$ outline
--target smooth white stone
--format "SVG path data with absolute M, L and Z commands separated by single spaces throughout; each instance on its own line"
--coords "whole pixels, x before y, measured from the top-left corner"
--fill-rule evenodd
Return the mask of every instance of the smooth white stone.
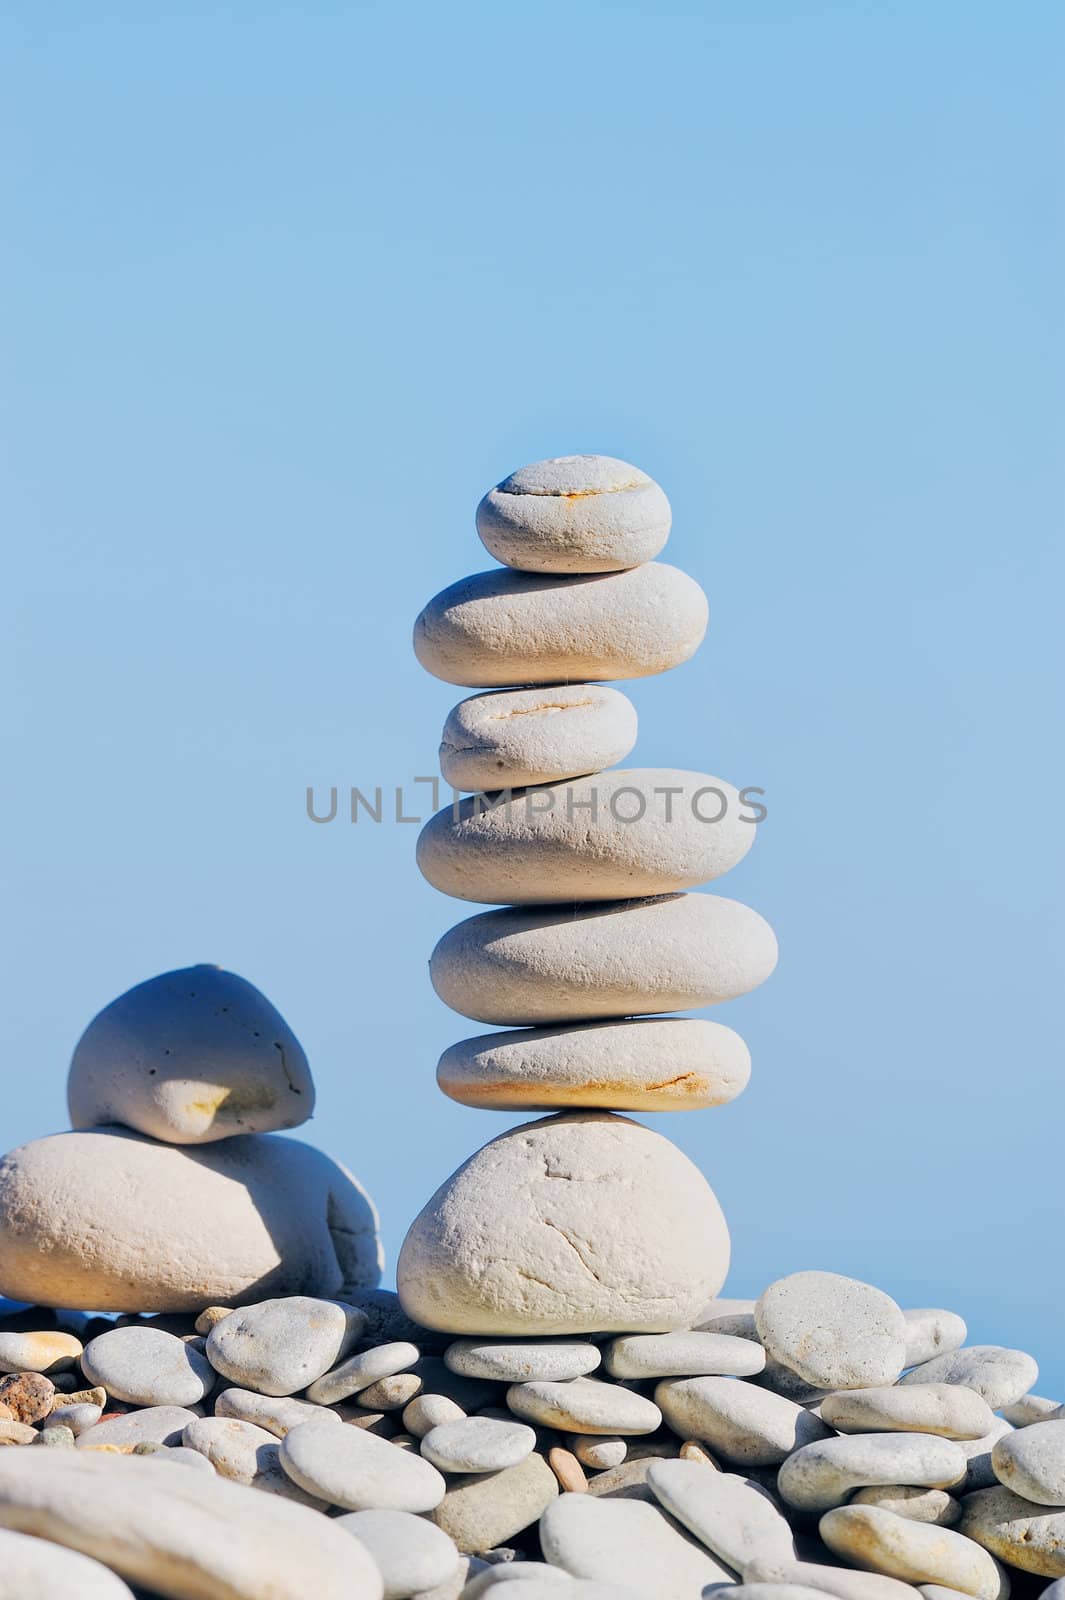
M 682 1438 L 705 1441 L 713 1453 L 742 1466 L 776 1466 L 799 1447 L 828 1436 L 831 1430 L 817 1417 L 798 1404 L 752 1384 L 721 1376 L 663 1380 L 655 1387 L 655 1398 L 669 1427 Z
M 388 1441 L 356 1427 L 324 1428 L 313 1421 L 291 1429 L 281 1442 L 280 1459 L 284 1470 L 308 1493 L 349 1510 L 390 1509 L 419 1513 L 433 1510 L 443 1499 L 447 1484 L 435 1467 L 415 1453 L 396 1448 Z
M 200 965 L 156 976 L 121 995 L 94 1018 L 76 1045 L 67 1082 L 71 1125 L 78 1130 L 117 1122 L 158 1140 L 181 1145 L 194 1145 L 238 1135 L 284 1130 L 303 1124 L 314 1113 L 315 1095 L 309 1067 L 300 1043 L 279 1013 L 258 989 L 239 976 L 212 965 Z
M 216 1379 L 215 1372 L 205 1355 L 194 1346 L 161 1329 L 127 1326 L 104 1333 L 90 1341 L 81 1358 L 82 1370 L 89 1385 L 104 1387 L 112 1398 L 139 1406 L 191 1406 L 204 1398 L 213 1389 Z
M 1005 1487 L 1026 1499 L 1043 1506 L 1065 1507 L 1065 1419 L 1036 1423 L 1002 1436 L 995 1444 L 992 1451 L 992 1465 L 996 1476 Z
M 569 1432 L 625 1436 L 652 1433 L 661 1426 L 662 1416 L 658 1406 L 638 1393 L 617 1385 L 591 1378 L 578 1378 L 565 1383 L 531 1382 L 514 1385 L 507 1392 L 507 1405 L 518 1415 L 538 1424 Z
M 847 1390 L 825 1396 L 819 1407 L 823 1420 L 838 1431 L 844 1433 L 907 1431 L 940 1435 L 946 1438 L 972 1440 L 982 1438 L 995 1424 L 994 1414 L 983 1399 L 973 1391 L 958 1385 L 928 1383 L 904 1387 L 896 1385 Z
M 463 1420 L 467 1413 L 449 1397 L 439 1394 L 420 1394 L 408 1403 L 402 1413 L 402 1425 L 406 1432 L 419 1440 L 425 1437 L 432 1429 L 445 1423 Z
M 206 1356 L 214 1368 L 240 1386 L 274 1396 L 289 1396 L 307 1387 L 342 1358 L 360 1337 L 367 1321 L 360 1311 L 344 1303 L 305 1296 L 292 1296 L 261 1301 L 236 1311 L 213 1326 L 207 1339 Z
M 157 1406 L 130 1412 L 98 1423 L 78 1436 L 75 1443 L 78 1449 L 95 1450 L 102 1446 L 134 1445 L 139 1443 L 180 1444 L 184 1428 L 197 1417 L 197 1413 L 189 1408 L 172 1406 Z
M 652 560 L 664 547 L 671 527 L 671 509 L 664 491 L 645 473 L 628 463 L 601 455 L 575 455 L 544 460 L 516 470 L 483 497 L 476 511 L 477 530 L 483 544 L 497 560 L 522 571 L 561 573 L 592 573 L 624 570 Z
M 540 1523 L 541 1548 L 547 1561 L 576 1577 L 628 1586 L 661 1600 L 690 1600 L 702 1594 L 707 1585 L 731 1582 L 733 1575 L 655 1505 L 639 1501 L 596 1498 L 586 1494 L 563 1494 L 546 1509 Z
M 853 1490 L 867 1485 L 894 1484 L 944 1488 L 963 1480 L 967 1466 L 964 1455 L 953 1441 L 930 1435 L 911 1433 L 870 1433 L 837 1437 L 813 1442 L 792 1454 L 781 1466 L 777 1482 L 779 1493 L 790 1505 L 805 1512 L 823 1512 L 842 1504 Z
M 377 1569 L 361 1545 L 316 1511 L 199 1472 L 178 1470 L 155 1460 L 67 1450 L 0 1451 L 0 1525 L 35 1534 L 100 1560 L 129 1581 L 177 1597 L 223 1596 L 230 1600 L 360 1600 L 382 1600 L 382 1585 Z
M 508 1543 L 514 1536 L 537 1521 L 548 1504 L 559 1496 L 559 1485 L 554 1473 L 540 1452 L 533 1452 L 517 1465 L 499 1472 L 462 1476 L 450 1483 L 443 1500 L 432 1513 L 432 1520 L 448 1534 L 462 1553 L 490 1550 Z
M 906 1321 L 906 1353 L 905 1366 L 910 1367 L 922 1363 L 940 1354 L 947 1353 L 963 1345 L 967 1336 L 967 1327 L 963 1318 L 951 1311 L 934 1308 L 903 1309 L 903 1315 Z
M 915 1600 L 916 1592 L 910 1585 L 880 1573 L 867 1572 L 803 1561 L 789 1562 L 756 1559 L 745 1570 L 745 1580 L 752 1581 L 796 1584 L 833 1596 L 838 1600 Z
M 1023 1396 L 1011 1405 L 1002 1407 L 1001 1416 L 1014 1427 L 1021 1428 L 1039 1422 L 1051 1420 L 1061 1420 L 1061 1414 L 1065 1414 L 1065 1409 L 1056 1401 L 1030 1393 Z
M 871 1285 L 833 1273 L 806 1270 L 779 1280 L 764 1291 L 755 1308 L 756 1326 L 767 1352 L 812 1385 L 825 1389 L 846 1389 L 893 1383 L 904 1367 L 906 1343 L 906 1324 L 902 1312 L 891 1298 Z
M 407 1341 L 392 1341 L 355 1354 L 338 1366 L 327 1371 L 308 1387 L 307 1398 L 319 1404 L 334 1404 L 359 1393 L 375 1383 L 403 1372 L 410 1368 L 419 1360 L 420 1352 L 417 1346 Z
M 683 1331 L 656 1335 L 627 1335 L 613 1340 L 605 1347 L 604 1364 L 609 1375 L 619 1379 L 651 1379 L 678 1376 L 726 1375 L 745 1377 L 759 1373 L 765 1365 L 764 1349 L 753 1341 L 709 1332 Z
M 667 1331 L 684 1326 L 723 1280 L 728 1264 L 728 1235 L 717 1201 L 699 1170 L 668 1141 L 639 1124 L 604 1113 L 577 1113 L 524 1124 L 505 1133 L 471 1157 L 435 1194 L 407 1233 L 396 1274 L 404 1309 L 422 1325 L 455 1333 L 487 1335 L 565 1335 L 604 1331 Z
M 392 1510 L 367 1510 L 346 1514 L 336 1519 L 336 1524 L 358 1539 L 379 1568 L 384 1584 L 384 1600 L 403 1600 L 448 1582 L 459 1570 L 460 1556 L 452 1541 L 438 1528 L 423 1518 L 407 1512 Z
M 332 1423 L 336 1424 L 342 1422 L 337 1413 L 319 1405 L 285 1396 L 270 1396 L 237 1387 L 223 1389 L 217 1396 L 214 1403 L 214 1415 L 248 1422 L 260 1426 L 276 1437 L 281 1438 L 292 1428 L 308 1421 Z
M 80 1600 L 132 1600 L 131 1591 L 121 1579 L 98 1562 L 49 1540 L 2 1528 L 0 1532 L 0 1600 Z
M 279 1461 L 280 1443 L 276 1436 L 255 1424 L 230 1418 L 214 1416 L 200 1418 L 187 1425 L 183 1432 L 183 1445 L 206 1458 L 221 1476 L 232 1481 L 324 1510 L 327 1504 L 319 1498 L 308 1495 L 287 1476 Z
M 920 1365 L 905 1374 L 899 1381 L 903 1385 L 935 1382 L 959 1384 L 974 1390 L 981 1395 L 993 1411 L 1016 1402 L 1031 1389 L 1038 1377 L 1038 1364 L 1024 1351 L 995 1346 L 971 1346 L 943 1354 Z
M 502 789 L 554 782 L 610 768 L 630 754 L 637 737 L 637 713 L 629 699 L 615 689 L 593 684 L 577 684 L 495 691 L 466 698 L 451 711 L 444 726 L 439 752 L 441 776 L 455 789 L 489 793 Z
M 660 1504 L 723 1562 L 740 1573 L 756 1558 L 788 1561 L 797 1559 L 791 1527 L 769 1496 L 759 1487 L 739 1476 L 714 1471 L 698 1463 L 681 1460 L 653 1460 L 646 1478 Z
M 462 1474 L 500 1471 L 519 1464 L 536 1446 L 536 1433 L 532 1427 L 487 1416 L 474 1416 L 438 1425 L 421 1439 L 421 1454 L 441 1471 Z
M 587 1375 L 600 1366 L 601 1354 L 597 1346 L 583 1341 L 563 1340 L 496 1341 L 468 1339 L 455 1341 L 444 1352 L 445 1365 L 454 1373 L 473 1378 L 511 1383 L 538 1381 L 561 1382 Z
M 961 1518 L 961 1504 L 954 1496 L 941 1489 L 896 1485 L 878 1485 L 861 1488 L 851 1497 L 850 1504 L 872 1505 L 912 1520 L 947 1527 L 954 1527 Z
M 1010 1590 L 1009 1577 L 986 1552 L 960 1533 L 906 1519 L 875 1507 L 850 1505 L 831 1510 L 820 1518 L 819 1530 L 824 1543 L 841 1558 L 911 1583 L 936 1583 L 982 1600 L 1007 1600 Z

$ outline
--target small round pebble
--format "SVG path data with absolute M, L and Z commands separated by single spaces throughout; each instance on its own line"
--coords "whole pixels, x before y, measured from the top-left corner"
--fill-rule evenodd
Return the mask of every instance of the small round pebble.
M 433 1465 L 416 1454 L 396 1448 L 366 1430 L 347 1427 L 329 1429 L 311 1421 L 288 1431 L 281 1442 L 280 1461 L 291 1478 L 309 1493 L 347 1510 L 390 1509 L 419 1513 L 430 1511 L 440 1504 L 446 1490 L 445 1480 Z
M 634 1391 L 591 1378 L 578 1378 L 566 1383 L 534 1382 L 513 1385 L 507 1392 L 507 1405 L 518 1415 L 532 1422 L 573 1433 L 621 1435 L 636 1435 L 654 1432 L 661 1425 L 662 1415 L 657 1405 Z
M 417 1346 L 407 1341 L 395 1341 L 358 1352 L 340 1365 L 319 1376 L 307 1389 L 307 1399 L 323 1405 L 334 1404 L 371 1387 L 374 1383 L 397 1374 L 412 1366 L 418 1361 L 420 1352 Z
M 195 1332 L 200 1335 L 206 1337 L 216 1324 L 231 1314 L 233 1308 L 221 1306 L 207 1306 L 196 1318 L 194 1324 Z
M 209 1360 L 196 1348 L 168 1332 L 148 1327 L 126 1326 L 100 1335 L 89 1342 L 81 1359 L 82 1370 L 91 1384 L 104 1387 L 112 1397 L 139 1406 L 191 1406 L 204 1398 L 216 1383 L 216 1374 Z
M 417 1396 L 407 1404 L 402 1413 L 402 1423 L 407 1432 L 418 1440 L 425 1437 L 432 1429 L 445 1423 L 462 1421 L 467 1413 L 446 1395 L 422 1393 Z
M 960 1385 L 928 1383 L 908 1386 L 893 1385 L 850 1390 L 827 1395 L 820 1403 L 820 1414 L 826 1423 L 842 1433 L 905 1431 L 937 1434 L 950 1439 L 979 1439 L 994 1426 L 995 1418 L 989 1406 L 978 1394 Z
M 781 1466 L 777 1482 L 778 1492 L 789 1505 L 808 1513 L 823 1512 L 842 1504 L 854 1489 L 875 1484 L 899 1484 L 943 1488 L 959 1482 L 965 1476 L 966 1459 L 955 1442 L 935 1436 L 910 1433 L 872 1433 L 840 1436 L 811 1443 L 792 1454 Z
M 874 1506 L 849 1505 L 828 1511 L 819 1521 L 819 1532 L 826 1546 L 843 1559 L 912 1584 L 936 1583 L 982 1600 L 1005 1600 L 1009 1593 L 1009 1579 L 995 1560 L 970 1539 L 958 1532 L 909 1520 Z
M 421 1441 L 421 1454 L 442 1471 L 452 1473 L 477 1473 L 503 1470 L 516 1465 L 532 1452 L 536 1444 L 535 1430 L 523 1424 L 478 1416 L 444 1423 L 432 1429 Z
M 754 1308 L 758 1335 L 771 1355 L 811 1384 L 829 1391 L 895 1383 L 904 1366 L 906 1354 L 906 1323 L 902 1311 L 890 1297 L 871 1285 L 830 1272 L 804 1270 L 777 1281 L 765 1290 Z
M 1024 1498 L 1037 1504 L 1058 1507 L 1065 1507 L 1065 1420 L 1034 1423 L 1003 1436 L 995 1444 L 992 1451 L 992 1466 L 997 1477 L 1004 1486 Z
M 617 1379 L 654 1379 L 675 1376 L 728 1375 L 746 1377 L 759 1373 L 765 1367 L 765 1351 L 757 1342 L 724 1334 L 692 1331 L 660 1334 L 628 1335 L 611 1341 L 605 1348 L 604 1363 L 607 1372 Z
M 560 781 L 612 767 L 630 754 L 637 737 L 637 712 L 625 695 L 605 685 L 579 684 L 496 691 L 469 697 L 454 707 L 444 724 L 439 750 L 440 772 L 455 790 L 490 792 Z
M 207 1339 L 206 1354 L 213 1367 L 236 1384 L 273 1396 L 292 1395 L 312 1384 L 346 1355 L 366 1327 L 363 1314 L 345 1303 L 298 1295 L 267 1300 L 240 1309 L 213 1325 Z
M 449 1369 L 456 1374 L 511 1384 L 532 1381 L 564 1382 L 589 1374 L 600 1365 L 601 1353 L 597 1346 L 586 1342 L 561 1340 L 499 1341 L 465 1339 L 453 1342 L 444 1353 L 444 1360 Z
M 35 1444 L 55 1448 L 73 1448 L 75 1441 L 75 1435 L 72 1429 L 61 1424 L 51 1422 L 46 1426 L 42 1427 L 37 1434 Z
M 102 1414 L 102 1407 L 97 1405 L 83 1403 L 55 1407 L 47 1419 L 49 1424 L 58 1424 L 69 1428 L 76 1437 L 98 1422 Z
M 335 1520 L 338 1525 L 360 1540 L 378 1567 L 384 1583 L 384 1600 L 405 1600 L 450 1581 L 460 1570 L 460 1556 L 452 1540 L 431 1522 L 407 1512 L 392 1510 L 366 1510 L 346 1514 Z
M 976 1391 L 994 1412 L 1016 1402 L 1031 1389 L 1038 1377 L 1038 1364 L 1027 1352 L 998 1346 L 970 1346 L 938 1356 L 912 1369 L 899 1380 L 901 1385 L 932 1383 L 959 1384 Z

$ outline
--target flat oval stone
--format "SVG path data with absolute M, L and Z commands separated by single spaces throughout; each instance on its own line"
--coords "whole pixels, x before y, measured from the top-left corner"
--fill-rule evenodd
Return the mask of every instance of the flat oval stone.
M 722 1334 L 689 1331 L 663 1334 L 627 1335 L 613 1340 L 605 1347 L 604 1362 L 608 1374 L 619 1379 L 650 1379 L 677 1376 L 730 1375 L 744 1377 L 756 1374 L 765 1366 L 765 1353 L 761 1346 L 753 1341 Z
M 394 1341 L 360 1351 L 350 1357 L 339 1366 L 324 1373 L 308 1389 L 308 1398 L 320 1404 L 332 1404 L 368 1390 L 380 1381 L 400 1373 L 417 1363 L 420 1353 L 417 1346 L 407 1341 Z
M 498 561 L 522 571 L 556 573 L 599 573 L 627 569 L 652 560 L 665 545 L 671 527 L 671 509 L 665 493 L 645 472 L 623 461 L 600 455 L 575 455 L 541 461 L 515 471 L 484 496 L 477 509 L 476 526 L 483 545 Z
M 312 1115 L 316 1095 L 303 1048 L 281 1016 L 261 992 L 240 976 L 206 964 L 156 976 L 121 995 L 94 1018 L 75 1047 L 68 1080 L 68 1099 L 72 1126 L 77 1129 L 120 1123 L 155 1139 L 181 1145 L 199 1144 L 236 1135 L 290 1129 L 303 1123 Z
M 996 1486 L 967 1495 L 963 1502 L 963 1516 L 959 1531 L 1000 1560 L 1024 1571 L 1055 1579 L 1065 1576 L 1065 1511 L 1033 1503 L 1003 1486 Z
M 904 1309 L 903 1313 L 906 1323 L 906 1366 L 911 1367 L 944 1353 L 957 1349 L 964 1344 L 967 1334 L 967 1327 L 963 1318 L 951 1311 L 933 1308 Z
M 376 1214 L 365 1193 L 344 1169 L 307 1144 L 275 1135 L 246 1135 L 199 1147 L 177 1147 L 113 1128 L 57 1134 L 22 1146 L 0 1160 L 0 1279 L 8 1293 L 38 1304 L 98 1310 L 199 1312 L 207 1302 L 234 1304 L 274 1293 L 332 1295 L 346 1282 L 377 1283 L 382 1265 Z
M 48 1600 L 54 1596 L 68 1596 L 83 1600 L 132 1600 L 132 1592 L 121 1579 L 98 1562 L 43 1538 L 38 1538 L 4 1528 L 0 1532 L 0 1600 Z
M 462 1553 L 474 1553 L 502 1546 L 539 1519 L 545 1509 L 559 1494 L 559 1486 L 554 1473 L 540 1452 L 533 1452 L 517 1465 L 497 1472 L 462 1477 L 448 1487 L 446 1495 L 431 1514 L 433 1522 L 447 1534 Z
M 287 1474 L 310 1494 L 349 1510 L 388 1509 L 419 1513 L 433 1510 L 442 1500 L 447 1484 L 435 1467 L 415 1453 L 403 1451 L 366 1430 L 350 1427 L 324 1428 L 313 1421 L 290 1430 L 281 1441 L 280 1460 Z
M 865 1486 L 852 1496 L 850 1504 L 872 1505 L 909 1519 L 945 1527 L 954 1527 L 961 1518 L 961 1504 L 952 1495 L 941 1489 L 894 1485 Z
M 127 1326 L 99 1335 L 86 1346 L 81 1361 L 82 1371 L 90 1384 L 103 1386 L 111 1397 L 139 1406 L 191 1406 L 204 1398 L 214 1386 L 216 1379 L 214 1369 L 200 1350 L 165 1331 L 146 1327 Z
M 21 1332 L 0 1330 L 0 1373 L 9 1374 L 26 1372 L 46 1374 L 69 1369 L 81 1358 L 83 1348 L 81 1341 L 72 1335 L 61 1331 Z
M 540 1520 L 540 1542 L 546 1560 L 576 1577 L 630 1586 L 659 1600 L 690 1600 L 704 1593 L 708 1585 L 732 1582 L 734 1575 L 653 1504 L 639 1501 L 598 1498 L 585 1494 L 566 1494 L 548 1506 Z
M 994 1413 L 978 1394 L 959 1385 L 928 1383 L 904 1387 L 893 1385 L 850 1390 L 827 1395 L 820 1403 L 820 1414 L 830 1426 L 843 1433 L 908 1431 L 940 1435 L 948 1439 L 980 1439 L 995 1425 Z
M 219 1474 L 227 1479 L 322 1510 L 327 1509 L 323 1501 L 307 1494 L 284 1472 L 279 1460 L 280 1444 L 275 1435 L 252 1423 L 223 1417 L 201 1417 L 187 1425 L 183 1433 L 184 1445 L 203 1456 Z
M 712 1471 L 697 1463 L 681 1460 L 658 1460 L 651 1463 L 647 1480 L 660 1504 L 723 1562 L 740 1573 L 756 1558 L 786 1560 L 797 1559 L 790 1525 L 767 1494 L 748 1480 L 732 1474 Z
M 507 1392 L 507 1404 L 516 1414 L 541 1425 L 569 1432 L 627 1436 L 654 1432 L 661 1425 L 662 1416 L 658 1406 L 635 1391 L 591 1378 L 579 1378 L 565 1383 L 533 1382 L 514 1385 Z
M 723 897 L 695 893 L 558 910 L 549 908 L 509 908 L 478 914 L 449 929 L 437 944 L 430 961 L 430 978 L 439 997 L 459 1013 L 485 1023 L 518 1026 L 572 1022 L 705 1007 L 747 993 L 769 977 L 777 961 L 777 943 L 767 923 L 752 909 Z
M 966 1459 L 953 1441 L 930 1435 L 886 1433 L 844 1436 L 811 1442 L 790 1455 L 781 1467 L 776 1485 L 786 1503 L 804 1512 L 822 1512 L 842 1504 L 854 1489 L 875 1484 L 900 1484 L 944 1488 L 959 1482 L 965 1476 Z
M 454 1543 L 438 1528 L 423 1518 L 402 1511 L 388 1510 L 367 1510 L 346 1514 L 336 1519 L 336 1525 L 357 1538 L 377 1565 L 384 1583 L 384 1600 L 405 1600 L 449 1582 L 460 1571 L 460 1557 Z
M 818 1417 L 793 1401 L 750 1384 L 722 1376 L 663 1380 L 655 1388 L 655 1400 L 669 1426 L 682 1438 L 704 1440 L 715 1455 L 744 1466 L 776 1466 L 798 1448 L 816 1440 L 827 1438 L 831 1431 Z
M 674 769 L 622 768 L 485 798 L 476 794 L 438 811 L 424 826 L 417 841 L 417 864 L 428 883 L 454 898 L 488 904 L 608 901 L 665 894 L 691 888 L 723 875 L 742 860 L 754 842 L 755 827 L 737 789 L 723 780 L 706 774 Z
M 280 1439 L 291 1429 L 309 1420 L 337 1424 L 342 1420 L 336 1412 L 310 1402 L 285 1396 L 270 1396 L 237 1387 L 229 1387 L 220 1391 L 214 1401 L 215 1416 L 234 1419 L 255 1424 Z
M 534 1381 L 561 1382 L 587 1375 L 601 1364 L 601 1352 L 595 1344 L 572 1340 L 496 1341 L 468 1339 L 453 1342 L 444 1353 L 445 1364 L 452 1372 L 469 1377 L 511 1383 Z
M 530 1426 L 485 1416 L 477 1416 L 439 1424 L 421 1439 L 421 1454 L 441 1471 L 449 1473 L 479 1473 L 500 1471 L 517 1465 L 531 1453 L 536 1445 L 536 1433 Z
M 770 1354 L 812 1385 L 829 1390 L 859 1388 L 893 1383 L 903 1369 L 906 1347 L 906 1323 L 900 1308 L 886 1294 L 870 1285 L 833 1273 L 805 1270 L 777 1281 L 764 1291 L 755 1308 L 755 1318 L 760 1338 Z
M 214 1325 L 207 1339 L 206 1355 L 213 1368 L 242 1387 L 273 1396 L 289 1396 L 315 1382 L 350 1350 L 365 1329 L 365 1318 L 356 1308 L 341 1302 L 298 1295 L 265 1300 L 242 1308 Z
M 749 1564 L 745 1571 L 745 1580 L 750 1581 L 797 1584 L 834 1597 L 838 1600 L 916 1600 L 917 1591 L 910 1585 L 885 1575 L 803 1561 L 799 1562 L 771 1561 L 760 1558 Z
M 110 1454 L 34 1450 L 0 1452 L 0 1525 L 36 1535 L 98 1559 L 132 1583 L 178 1596 L 224 1595 L 231 1600 L 308 1600 L 382 1600 L 382 1583 L 374 1563 L 359 1543 L 324 1517 L 308 1508 L 225 1481 L 214 1474 L 176 1470 L 165 1463 Z
M 185 1407 L 166 1405 L 145 1408 L 103 1420 L 80 1434 L 76 1440 L 76 1448 L 89 1450 L 130 1447 L 143 1443 L 154 1443 L 162 1445 L 181 1445 L 185 1426 L 197 1419 L 197 1413 Z
M 464 699 L 451 711 L 444 726 L 439 751 L 441 775 L 454 789 L 483 792 L 551 783 L 603 770 L 626 758 L 637 740 L 637 712 L 627 697 L 615 689 L 590 683 L 487 692 Z
M 643 1112 L 698 1109 L 730 1102 L 746 1087 L 750 1074 L 750 1054 L 739 1034 L 720 1024 L 697 1018 L 644 1018 L 561 1027 L 517 1029 L 483 1034 L 458 1042 L 444 1051 L 437 1068 L 437 1084 L 446 1095 L 462 1104 L 493 1110 L 556 1110 L 562 1107 L 584 1107 Z
M 1065 1507 L 1065 1419 L 1035 1423 L 1001 1437 L 992 1449 L 992 1463 L 995 1474 L 1004 1486 L 1029 1501 L 1048 1506 Z
M 710 612 L 705 594 L 693 579 L 670 565 L 652 562 L 631 570 L 598 576 L 564 577 L 492 570 L 461 579 L 430 600 L 414 624 L 414 651 L 420 663 L 431 674 L 449 683 L 482 688 L 638 678 L 663 672 L 691 658 L 704 637 Z
M 475 1154 L 435 1194 L 411 1227 L 400 1253 L 396 1276 L 405 1309 L 421 1323 L 456 1333 L 529 1336 L 611 1331 L 666 1331 L 683 1326 L 723 1281 L 728 1265 L 728 1233 L 717 1202 L 700 1171 L 670 1143 L 641 1125 L 605 1113 L 579 1113 L 525 1124 L 507 1131 Z
M 820 1518 L 819 1531 L 825 1544 L 843 1559 L 913 1584 L 936 1583 L 983 1600 L 1007 1600 L 1010 1586 L 1008 1577 L 990 1556 L 961 1533 L 905 1519 L 875 1506 L 853 1505 L 831 1510 Z
M 1038 1377 L 1038 1364 L 1027 1352 L 996 1346 L 971 1346 L 940 1355 L 914 1368 L 898 1380 L 903 1385 L 930 1383 L 958 1384 L 977 1391 L 993 1411 L 1014 1403 L 1032 1388 Z

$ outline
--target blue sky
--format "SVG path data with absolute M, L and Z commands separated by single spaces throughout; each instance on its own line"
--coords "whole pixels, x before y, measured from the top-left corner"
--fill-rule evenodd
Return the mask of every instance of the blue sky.
M 1061 166 L 1062 14 L 1057 5 L 813 3 L 305 4 L 13 6 L 4 25 L 5 625 L 7 712 L 4 1139 L 9 1145 L 65 1126 L 64 1074 L 77 1033 L 107 999 L 154 972 L 204 959 L 232 967 L 265 989 L 306 1043 L 319 1086 L 319 1114 L 304 1133 L 352 1166 L 381 1205 L 391 1265 L 408 1222 L 446 1174 L 509 1119 L 452 1105 L 434 1090 L 437 1053 L 472 1028 L 433 997 L 425 965 L 435 938 L 464 912 L 419 880 L 412 825 L 309 824 L 305 786 L 396 786 L 429 771 L 453 692 L 414 663 L 409 626 L 429 594 L 488 561 L 472 529 L 477 498 L 511 468 L 549 454 L 598 450 L 636 461 L 666 486 L 676 515 L 667 557 L 699 578 L 711 598 L 711 631 L 692 664 L 631 688 L 642 717 L 636 763 L 687 766 L 767 789 L 769 817 L 750 856 L 720 887 L 768 916 L 782 943 L 778 974 L 756 994 L 716 1011 L 752 1045 L 752 1086 L 732 1107 L 654 1120 L 708 1172 L 733 1226 L 735 1294 L 805 1266 L 874 1280 L 906 1304 L 944 1304 L 968 1316 L 974 1338 L 1028 1347 L 1045 1367 L 1039 1391 L 1065 1397 L 1061 1342 L 1060 739 L 1062 248 Z

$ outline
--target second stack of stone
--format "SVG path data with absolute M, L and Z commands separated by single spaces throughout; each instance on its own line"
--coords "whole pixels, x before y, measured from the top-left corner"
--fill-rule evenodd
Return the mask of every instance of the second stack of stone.
M 470 797 L 434 815 L 419 837 L 418 864 L 432 885 L 459 899 L 503 907 L 463 920 L 440 940 L 429 963 L 433 985 L 443 1001 L 470 1019 L 507 1029 L 462 1041 L 443 1053 L 437 1080 L 450 1097 L 478 1108 L 565 1110 L 506 1132 L 472 1156 L 434 1195 L 407 1235 L 397 1268 L 406 1312 L 425 1326 L 461 1333 L 509 1336 L 686 1328 L 725 1280 L 730 1238 L 717 1200 L 699 1170 L 667 1140 L 615 1112 L 693 1109 L 727 1102 L 746 1086 L 750 1055 L 737 1033 L 712 1021 L 661 1015 L 715 1004 L 754 989 L 776 965 L 775 936 L 757 912 L 729 898 L 686 892 L 729 871 L 754 842 L 754 820 L 733 785 L 697 771 L 610 768 L 634 747 L 637 714 L 625 696 L 600 681 L 658 674 L 691 658 L 706 632 L 708 601 L 691 577 L 654 559 L 669 537 L 670 506 L 661 488 L 639 469 L 607 456 L 571 456 L 540 462 L 514 473 L 482 500 L 476 521 L 483 544 L 505 566 L 461 580 L 429 601 L 414 627 L 417 658 L 437 678 L 481 690 L 450 712 L 441 744 L 442 775 Z

